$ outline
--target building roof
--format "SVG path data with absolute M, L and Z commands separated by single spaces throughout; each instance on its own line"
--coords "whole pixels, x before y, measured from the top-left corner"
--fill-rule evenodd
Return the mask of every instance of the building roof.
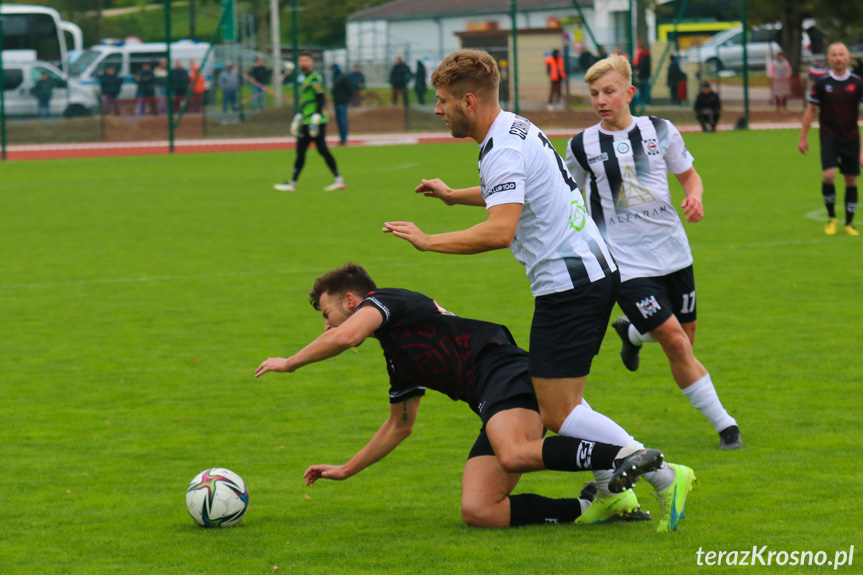
M 510 13 L 510 0 L 421 0 L 393 0 L 393 1 L 352 14 L 348 19 L 349 21 L 394 20 L 410 20 L 479 15 Z M 574 9 L 573 0 L 517 0 L 517 12 L 526 12 L 559 9 Z M 578 0 L 579 5 L 583 8 L 592 8 L 594 4 L 593 0 Z

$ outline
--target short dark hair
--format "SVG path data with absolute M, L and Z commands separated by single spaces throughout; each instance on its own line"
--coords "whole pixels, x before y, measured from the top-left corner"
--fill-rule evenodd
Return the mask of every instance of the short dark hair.
M 307 50 L 303 50 L 299 52 L 299 57 L 307 56 L 308 57 L 314 59 L 314 57 L 311 51 Z
M 313 287 L 309 294 L 309 302 L 316 310 L 320 311 L 320 297 L 325 293 L 336 296 L 342 296 L 349 292 L 364 295 L 376 289 L 376 285 L 368 273 L 362 266 L 352 263 L 346 263 L 341 267 L 325 274 L 316 279 Z

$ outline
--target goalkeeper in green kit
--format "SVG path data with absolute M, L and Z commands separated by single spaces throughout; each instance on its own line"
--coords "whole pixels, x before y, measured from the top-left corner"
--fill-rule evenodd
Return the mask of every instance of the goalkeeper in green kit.
M 299 57 L 299 69 L 305 76 L 300 89 L 300 110 L 292 121 L 290 131 L 297 138 L 296 157 L 291 180 L 285 183 L 273 185 L 277 191 L 296 191 L 298 178 L 304 166 L 306 154 L 310 143 L 314 141 L 318 151 L 334 176 L 334 182 L 323 189 L 329 191 L 344 189 L 346 185 L 338 170 L 337 163 L 326 145 L 326 124 L 328 120 L 325 91 L 321 75 L 314 71 L 314 60 L 310 52 L 302 51 Z

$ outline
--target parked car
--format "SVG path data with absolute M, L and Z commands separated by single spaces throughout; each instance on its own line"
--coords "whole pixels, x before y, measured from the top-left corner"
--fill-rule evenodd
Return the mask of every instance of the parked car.
M 720 32 L 713 36 L 702 45 L 693 47 L 683 52 L 681 58 L 683 62 L 692 63 L 703 63 L 708 73 L 714 75 L 724 69 L 743 70 L 743 30 L 741 26 Z M 782 49 L 776 41 L 778 30 L 772 26 L 753 29 L 748 35 L 747 47 L 749 67 L 753 69 L 764 69 L 769 61 Z M 802 41 L 804 61 L 811 57 L 811 44 L 805 31 Z
M 36 53 L 32 50 L 10 50 L 3 53 L 4 90 L 5 112 L 8 116 L 38 116 L 38 100 L 30 93 L 43 74 L 47 74 L 53 85 L 50 109 L 51 115 L 70 117 L 86 116 L 99 113 L 100 105 L 98 98 L 94 96 L 92 92 L 73 80 L 68 79 L 57 67 L 47 62 L 36 60 Z

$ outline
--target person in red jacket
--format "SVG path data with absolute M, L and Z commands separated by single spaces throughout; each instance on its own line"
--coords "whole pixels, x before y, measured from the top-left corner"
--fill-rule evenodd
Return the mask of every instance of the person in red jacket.
M 556 104 L 559 109 L 563 109 L 563 104 L 561 96 L 561 86 L 566 77 L 564 61 L 560 55 L 559 50 L 555 49 L 551 55 L 546 56 L 545 61 L 547 72 L 550 79 L 550 94 L 547 108 L 552 111 Z

